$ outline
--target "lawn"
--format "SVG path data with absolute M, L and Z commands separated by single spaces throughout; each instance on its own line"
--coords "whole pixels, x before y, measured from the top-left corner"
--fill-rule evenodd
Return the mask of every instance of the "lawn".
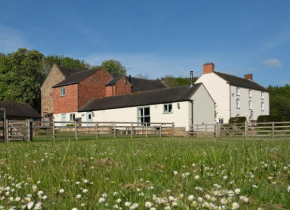
M 119 139 L 108 139 L 73 141 L 59 141 L 54 145 L 49 141 L 28 143 L 24 142 L 4 144 L 0 144 L 0 208 L 7 209 L 14 207 L 18 209 L 148 209 L 280 209 L 290 209 L 290 140 L 272 140 L 254 139 L 256 140 L 201 138 L 161 138 L 137 139 L 121 138 Z

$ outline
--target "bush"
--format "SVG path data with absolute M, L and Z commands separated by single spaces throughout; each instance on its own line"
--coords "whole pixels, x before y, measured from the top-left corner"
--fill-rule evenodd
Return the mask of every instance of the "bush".
M 233 117 L 229 119 L 229 123 L 245 123 L 246 120 L 247 122 L 247 118 L 244 116 L 240 117 Z
M 257 120 L 258 124 L 260 122 L 279 122 L 283 121 L 283 117 L 280 115 L 260 115 Z
M 66 124 L 67 127 L 74 127 L 74 124 Z

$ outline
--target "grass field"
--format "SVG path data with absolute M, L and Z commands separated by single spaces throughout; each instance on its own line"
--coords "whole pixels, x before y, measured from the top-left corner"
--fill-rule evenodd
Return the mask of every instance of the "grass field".
M 104 139 L 85 141 L 60 141 L 54 145 L 50 142 L 16 143 L 0 144 L 0 209 L 58 209 L 219 209 L 290 209 L 290 140 L 252 140 L 201 138 L 165 138 L 137 139 L 133 140 L 129 139 Z

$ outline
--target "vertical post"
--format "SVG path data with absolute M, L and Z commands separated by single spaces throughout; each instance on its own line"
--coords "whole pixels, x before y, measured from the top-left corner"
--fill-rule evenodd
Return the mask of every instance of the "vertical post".
M 114 138 L 116 138 L 116 122 L 114 122 Z
M 244 133 L 246 139 L 248 136 L 248 121 L 245 121 L 245 135 Z
M 75 138 L 77 142 L 78 140 L 78 128 L 76 120 L 74 122 L 75 134 Z
M 8 143 L 10 139 L 9 138 L 9 120 L 6 119 L 6 139 Z
M 53 142 L 55 145 L 55 136 L 56 138 L 55 133 L 55 123 L 53 119 L 52 123 L 52 127 L 53 137 Z
M 205 124 L 205 135 L 207 138 L 207 124 Z
M 160 137 L 162 137 L 162 127 L 160 122 Z
M 272 122 L 272 138 L 274 138 L 274 133 L 275 129 L 274 122 Z
M 98 122 L 96 122 L 96 127 L 95 125 L 96 129 L 95 127 L 96 131 L 96 139 L 100 138 L 99 137 L 98 132 Z
M 214 128 L 215 130 L 214 129 L 215 137 L 218 137 L 218 125 L 216 121 Z
M 145 130 L 146 134 L 146 138 L 148 138 L 148 123 L 146 121 L 146 132 Z
M 31 127 L 30 121 L 31 120 L 26 120 L 27 126 L 27 141 L 31 141 L 31 128 L 30 125 Z
M 3 139 L 5 143 L 8 143 L 8 137 L 7 132 L 8 134 L 7 130 L 8 132 L 8 126 L 6 118 L 6 110 L 5 108 L 1 109 L 3 110 L 3 138 L 5 139 Z
M 131 139 L 133 139 L 133 122 L 131 122 Z
M 174 131 L 175 127 L 174 122 L 172 122 L 172 137 L 174 137 Z
M 196 136 L 198 137 L 199 126 L 200 125 L 196 124 Z

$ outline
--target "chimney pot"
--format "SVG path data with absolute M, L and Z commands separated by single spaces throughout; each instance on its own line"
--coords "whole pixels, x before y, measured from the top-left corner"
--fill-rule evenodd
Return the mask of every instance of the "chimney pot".
M 249 80 L 253 80 L 253 74 L 246 74 L 245 73 L 244 78 Z
M 131 75 L 129 75 L 128 81 L 131 83 Z
M 215 67 L 214 63 L 210 62 L 208 62 L 204 64 L 203 67 L 203 74 L 206 74 L 214 72 L 214 67 Z

